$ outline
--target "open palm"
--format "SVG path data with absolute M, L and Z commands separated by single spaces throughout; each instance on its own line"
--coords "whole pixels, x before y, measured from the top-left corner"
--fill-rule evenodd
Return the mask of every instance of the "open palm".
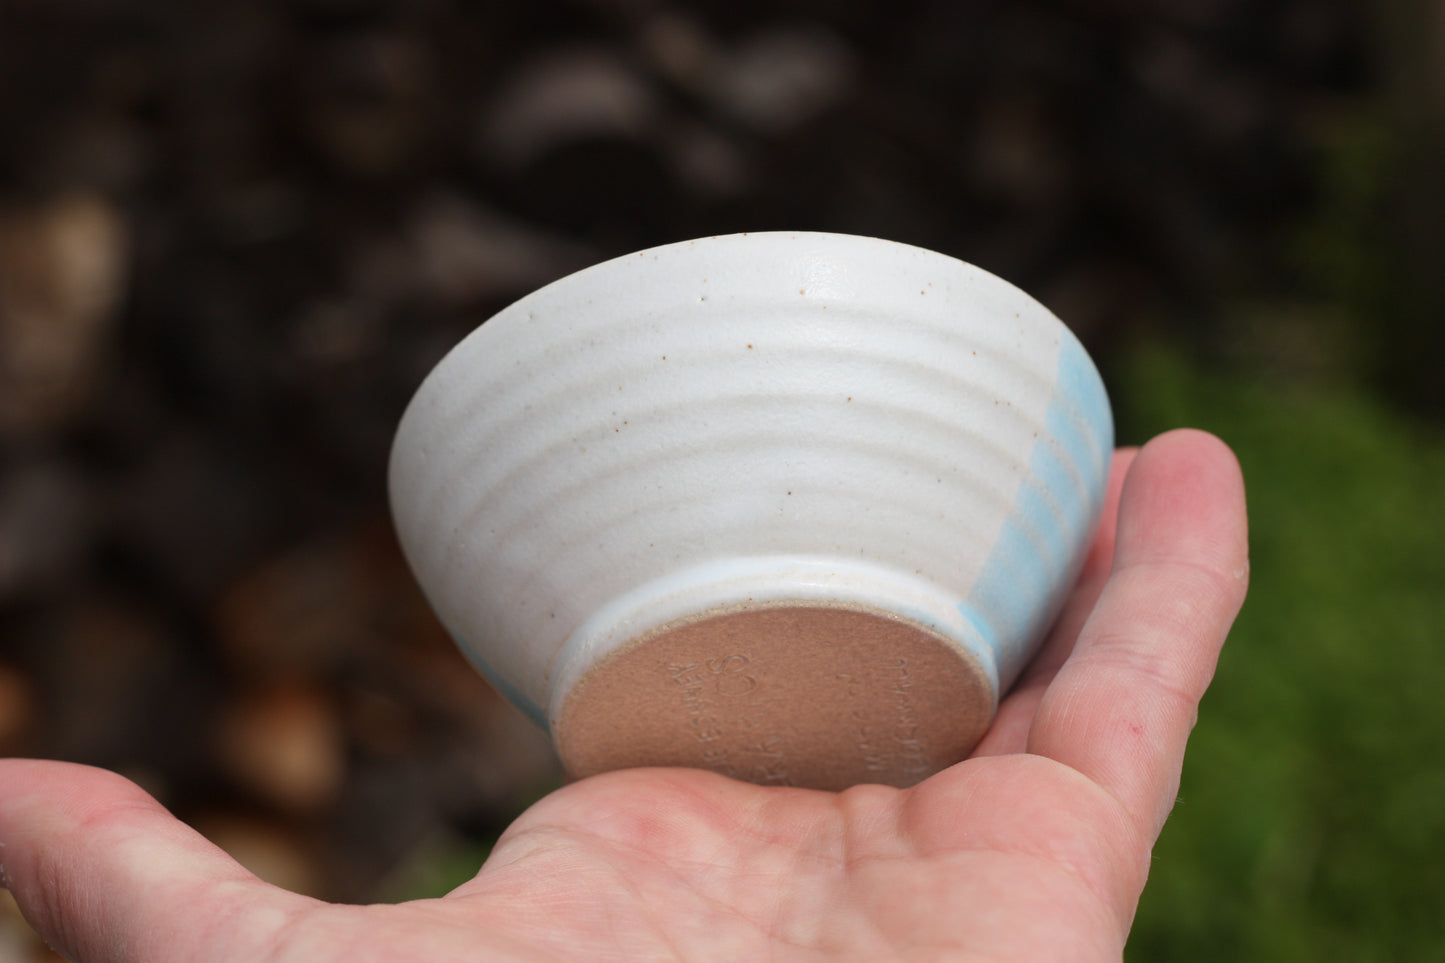
M 260 882 L 118 775 L 63 763 L 0 761 L 0 864 L 27 918 L 62 951 L 81 961 L 260 960 L 729 960 L 809 959 L 1118 960 L 1148 871 L 1149 853 L 1175 796 L 1187 735 L 1248 581 L 1243 485 L 1229 450 L 1208 435 L 1181 430 L 1116 457 L 1105 516 L 1085 570 L 1052 636 L 972 757 L 906 791 L 867 785 L 839 793 L 751 786 L 698 770 L 658 769 L 615 772 L 569 785 L 535 805 L 510 828 L 476 877 L 444 898 L 387 906 L 333 906 Z

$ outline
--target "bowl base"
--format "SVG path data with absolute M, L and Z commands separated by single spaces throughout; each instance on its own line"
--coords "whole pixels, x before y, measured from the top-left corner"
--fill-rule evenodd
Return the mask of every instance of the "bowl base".
M 750 782 L 835 790 L 862 783 L 908 786 L 965 757 L 990 725 L 995 701 L 988 676 L 975 659 L 937 633 L 896 615 L 859 605 L 795 602 L 724 607 L 674 621 L 621 645 L 584 674 L 565 699 L 553 730 L 564 764 L 577 777 L 636 766 L 680 766 L 708 769 Z

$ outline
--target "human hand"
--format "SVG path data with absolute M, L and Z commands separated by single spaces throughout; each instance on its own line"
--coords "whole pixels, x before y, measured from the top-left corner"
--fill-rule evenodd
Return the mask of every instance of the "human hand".
M 1147 873 L 1150 853 L 1177 791 L 1185 744 L 1223 641 L 1245 595 L 1248 565 L 1243 485 L 1237 465 L 1225 445 L 1200 432 L 1178 431 L 1115 457 L 1105 515 L 1084 570 L 1044 649 L 1002 705 L 994 725 L 972 757 L 907 790 L 862 785 L 841 793 L 752 786 L 693 769 L 617 771 L 571 784 L 533 806 L 505 833 L 476 877 L 443 898 L 376 906 L 330 905 L 262 883 L 130 783 L 115 774 L 70 764 L 18 760 L 0 761 L 0 856 L 5 882 L 36 929 L 64 953 L 80 961 L 304 961 L 909 959 L 1089 961 L 1119 959 Z

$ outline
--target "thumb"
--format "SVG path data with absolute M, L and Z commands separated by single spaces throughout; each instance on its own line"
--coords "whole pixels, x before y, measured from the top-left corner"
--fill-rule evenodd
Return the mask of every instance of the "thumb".
M 178 820 L 135 784 L 111 772 L 74 764 L 16 759 L 0 761 L 0 882 L 10 889 L 27 920 L 56 950 L 77 961 L 157 961 L 204 958 L 199 945 L 228 946 L 236 959 L 257 959 L 280 928 L 314 902 L 263 883 L 208 841 Z

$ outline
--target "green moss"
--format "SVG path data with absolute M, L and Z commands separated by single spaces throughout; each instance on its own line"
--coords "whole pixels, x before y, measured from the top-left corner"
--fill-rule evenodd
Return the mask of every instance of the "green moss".
M 1178 352 L 1154 344 L 1130 351 L 1116 371 L 1122 437 L 1137 441 L 1170 427 L 1192 425 L 1214 431 L 1234 447 L 1246 475 L 1251 517 L 1252 582 L 1249 599 L 1226 648 L 1190 747 L 1178 806 L 1156 850 L 1156 866 L 1138 917 L 1128 957 L 1140 960 L 1445 960 L 1445 931 L 1438 914 L 1445 881 L 1445 718 L 1438 705 L 1445 686 L 1445 516 L 1440 507 L 1440 479 L 1445 476 L 1445 439 L 1348 387 L 1294 385 L 1286 389 L 1256 378 L 1200 372 Z

